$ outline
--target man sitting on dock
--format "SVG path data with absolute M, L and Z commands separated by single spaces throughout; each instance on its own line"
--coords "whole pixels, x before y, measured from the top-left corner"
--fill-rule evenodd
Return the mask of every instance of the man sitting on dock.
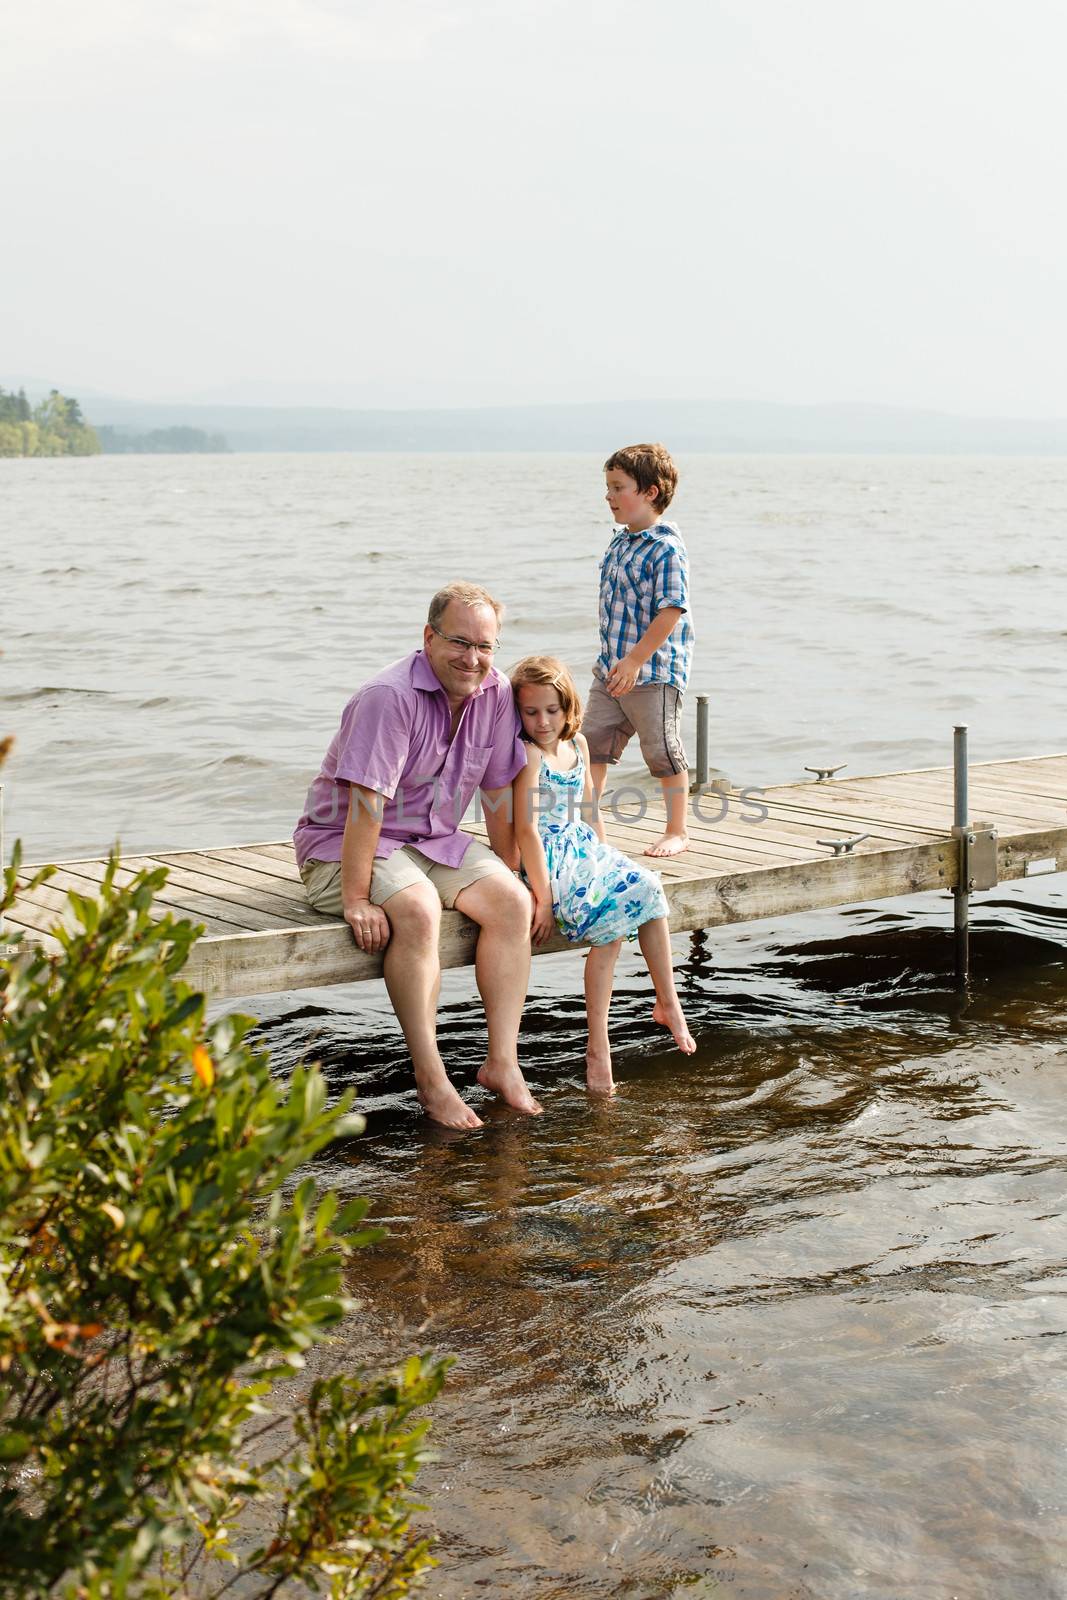
M 385 982 L 411 1054 L 420 1102 L 431 1119 L 464 1130 L 482 1125 L 449 1080 L 437 1046 L 436 1015 L 441 975 L 438 945 L 442 906 L 455 907 L 479 926 L 475 972 L 488 1023 L 488 1052 L 477 1079 L 520 1112 L 540 1112 L 518 1066 L 517 1040 L 530 969 L 531 897 L 510 870 L 517 863 L 510 809 L 510 783 L 526 763 L 509 682 L 493 665 L 503 607 L 482 586 L 454 581 L 432 597 L 422 646 L 365 683 L 349 700 L 293 836 L 297 860 L 311 906 L 348 921 L 360 950 L 384 953 Z M 490 848 L 458 827 L 478 788 L 483 792 Z

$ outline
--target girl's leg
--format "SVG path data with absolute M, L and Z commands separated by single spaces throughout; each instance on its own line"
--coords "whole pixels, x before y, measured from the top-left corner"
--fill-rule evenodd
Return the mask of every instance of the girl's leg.
M 638 940 L 653 980 L 657 997 L 653 1012 L 653 1020 L 670 1030 L 679 1049 L 688 1054 L 695 1052 L 696 1046 L 681 1008 L 675 985 L 668 923 L 666 918 L 660 917 L 644 923 L 638 930 Z
M 621 944 L 619 940 L 610 944 L 593 946 L 586 955 L 584 980 L 588 1023 L 587 1068 L 587 1086 L 592 1090 L 609 1093 L 614 1089 L 608 1028 L 608 1016 L 613 984 L 614 969 Z

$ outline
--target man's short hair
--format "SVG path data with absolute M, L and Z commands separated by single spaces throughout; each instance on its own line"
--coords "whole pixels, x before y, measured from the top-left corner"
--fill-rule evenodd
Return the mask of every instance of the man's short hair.
M 571 740 L 580 728 L 582 719 L 582 706 L 580 697 L 568 668 L 556 658 L 548 656 L 532 656 L 521 659 L 511 670 L 509 677 L 518 705 L 518 690 L 526 684 L 552 688 L 556 691 L 564 718 L 559 738 Z M 528 739 L 525 731 L 520 729 L 522 739 Z
M 492 608 L 496 617 L 498 628 L 502 625 L 505 610 L 504 605 L 498 601 L 482 586 L 460 580 L 452 580 L 434 595 L 430 603 L 427 620 L 429 627 L 437 628 L 449 604 L 454 601 L 469 607 L 482 605 Z
M 677 487 L 678 473 L 674 463 L 665 446 L 659 443 L 642 443 L 623 448 L 613 453 L 605 463 L 604 471 L 620 470 L 633 478 L 642 494 L 654 486 L 658 492 L 654 503 L 656 510 L 663 511 L 671 502 Z

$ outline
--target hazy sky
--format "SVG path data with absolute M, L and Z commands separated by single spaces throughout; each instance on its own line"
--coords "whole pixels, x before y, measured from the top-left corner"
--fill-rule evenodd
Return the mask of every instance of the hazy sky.
M 398 406 L 636 396 L 872 401 L 988 413 L 1067 416 L 1067 8 L 1052 0 L 451 0 L 0 0 L 0 89 L 4 135 L 1 382 L 36 375 L 75 391 Z

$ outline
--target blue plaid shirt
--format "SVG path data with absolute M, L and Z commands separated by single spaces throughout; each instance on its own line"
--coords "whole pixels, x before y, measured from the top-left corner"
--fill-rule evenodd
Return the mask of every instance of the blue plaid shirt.
M 670 636 L 641 668 L 635 684 L 666 683 L 685 691 L 689 675 L 694 634 L 689 616 L 688 555 L 676 525 L 663 521 L 642 532 L 633 533 L 624 527 L 616 530 L 601 562 L 599 616 L 601 649 L 593 673 L 603 681 L 616 662 L 626 655 L 647 630 L 657 613 L 665 607 L 678 607 L 683 613 Z

